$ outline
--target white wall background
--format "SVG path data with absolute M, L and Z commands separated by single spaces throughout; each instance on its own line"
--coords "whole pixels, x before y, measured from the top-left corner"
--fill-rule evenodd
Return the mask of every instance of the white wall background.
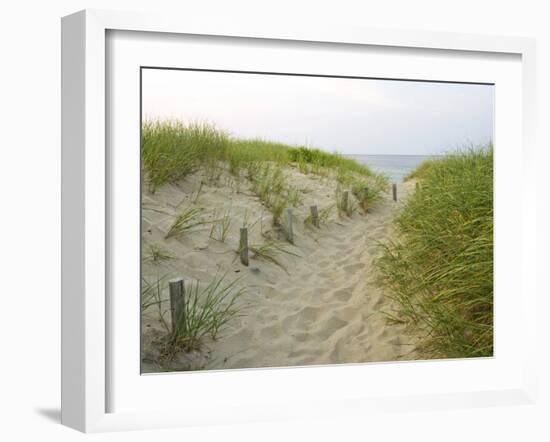
M 548 191 L 548 184 L 543 181 L 550 143 L 547 127 L 550 117 L 550 38 L 548 2 L 533 0 L 514 2 L 467 0 L 444 2 L 435 0 L 353 1 L 342 0 L 325 3 L 318 0 L 280 0 L 269 3 L 250 0 L 155 1 L 131 0 L 71 0 L 43 1 L 21 0 L 4 3 L 0 8 L 0 128 L 0 239 L 0 309 L 0 438 L 7 441 L 30 440 L 82 440 L 87 437 L 59 425 L 60 292 L 60 17 L 86 7 L 131 10 L 165 10 L 172 13 L 211 15 L 213 20 L 230 20 L 232 15 L 257 20 L 289 20 L 360 24 L 373 27 L 415 29 L 534 36 L 538 38 L 538 154 L 537 163 L 540 192 Z M 362 420 L 343 419 L 320 422 L 301 422 L 95 435 L 92 439 L 104 441 L 149 441 L 156 438 L 196 441 L 363 440 L 450 441 L 469 440 L 528 441 L 549 440 L 550 392 L 549 323 L 544 312 L 550 312 L 550 301 L 540 296 L 540 400 L 535 406 L 416 413 L 368 417 Z M 548 267 L 547 249 L 549 236 L 544 226 L 550 226 L 548 204 L 539 207 L 539 294 L 549 294 L 549 284 L 542 280 L 543 266 Z

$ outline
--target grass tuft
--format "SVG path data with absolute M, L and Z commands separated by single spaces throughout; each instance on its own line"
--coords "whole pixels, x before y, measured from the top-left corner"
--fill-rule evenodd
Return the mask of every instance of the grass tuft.
M 223 243 L 225 242 L 231 225 L 231 215 L 229 210 L 222 212 L 216 209 L 214 213 L 214 219 L 212 223 L 210 234 L 210 238 L 214 239 Z
M 159 319 L 165 330 L 169 331 L 169 327 L 165 319 L 165 316 L 167 312 L 163 307 L 162 292 L 162 287 L 166 279 L 166 276 L 161 277 L 157 277 L 155 281 L 152 282 L 142 277 L 141 288 L 141 314 L 152 307 L 155 306 L 157 310 Z
M 280 253 L 282 253 L 297 257 L 301 256 L 287 249 L 274 241 L 266 241 L 265 243 L 250 246 L 250 251 L 253 253 L 252 258 L 254 259 L 258 258 L 263 259 L 272 263 L 278 266 L 288 273 L 286 268 L 281 264 L 277 257 Z
M 281 217 L 285 207 L 295 206 L 299 204 L 301 200 L 301 196 L 298 190 L 288 185 L 285 175 L 281 166 L 271 163 L 264 163 L 256 174 L 252 179 L 252 189 L 272 215 L 272 222 L 273 226 L 280 226 Z
M 388 179 L 385 175 L 378 174 L 367 179 L 359 178 L 354 179 L 350 184 L 351 192 L 355 197 L 359 205 L 365 213 L 381 200 L 383 192 L 386 192 L 388 187 Z
M 191 228 L 207 223 L 199 217 L 202 211 L 202 210 L 198 208 L 186 208 L 178 215 L 165 236 L 165 240 L 172 237 L 178 237 L 189 231 Z
M 143 257 L 143 263 L 151 263 L 155 265 L 158 265 L 164 262 L 175 258 L 175 256 L 158 245 L 154 244 L 151 244 L 146 252 Z
M 237 300 L 245 293 L 245 289 L 238 286 L 240 279 L 230 282 L 226 282 L 226 275 L 216 275 L 209 284 L 203 286 L 196 280 L 185 286 L 185 303 L 180 315 L 176 320 L 176 326 L 174 332 L 170 335 L 169 346 L 172 350 L 183 350 L 188 351 L 200 349 L 205 338 L 216 340 L 223 327 L 233 318 L 238 315 L 241 309 L 237 305 Z

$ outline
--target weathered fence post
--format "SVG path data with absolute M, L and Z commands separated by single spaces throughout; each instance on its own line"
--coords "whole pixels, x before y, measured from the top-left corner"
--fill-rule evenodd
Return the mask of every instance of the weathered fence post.
M 369 189 L 368 187 L 364 187 L 363 192 L 362 207 L 366 214 L 368 207 L 368 203 Z
M 342 196 L 342 209 L 346 214 L 348 213 L 349 199 L 349 191 L 345 190 L 347 191 L 343 191 Z
M 415 184 L 415 187 L 417 191 L 421 188 L 420 187 L 418 180 Z
M 320 226 L 318 211 L 318 209 L 316 205 L 311 205 L 313 206 L 310 206 L 311 217 L 312 219 L 312 223 L 315 227 L 319 228 Z
M 240 230 L 240 241 L 239 250 L 241 263 L 246 266 L 250 265 L 249 264 L 248 255 L 248 239 L 247 228 L 243 226 Z
M 393 196 L 393 200 L 396 201 L 397 201 L 397 185 L 398 184 L 394 183 L 392 185 Z
M 293 219 L 292 209 L 290 208 L 286 208 L 285 211 L 285 228 L 286 236 L 288 241 L 293 244 L 294 243 L 293 230 Z
M 178 324 L 183 327 L 185 327 L 185 287 L 183 278 L 177 278 L 169 281 L 170 308 L 172 333 L 176 333 L 178 328 Z

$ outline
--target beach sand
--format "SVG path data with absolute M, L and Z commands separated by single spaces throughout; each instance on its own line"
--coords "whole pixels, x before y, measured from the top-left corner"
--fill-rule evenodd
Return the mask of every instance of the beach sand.
M 327 223 L 318 228 L 304 225 L 311 204 L 316 204 L 320 210 L 335 204 L 335 183 L 333 179 L 303 174 L 293 167 L 284 170 L 289 181 L 301 190 L 302 202 L 293 212 L 294 245 L 285 242 L 281 234 L 272 228 L 270 214 L 250 189 L 246 181 L 241 183 L 238 193 L 230 175 L 222 175 L 218 184 L 200 184 L 206 178 L 197 173 L 176 184 L 166 185 L 153 194 L 144 191 L 142 198 L 142 254 L 155 244 L 175 257 L 159 264 L 143 263 L 141 276 L 150 282 L 160 277 L 168 278 L 179 277 L 208 283 L 216 275 L 227 273 L 227 280 L 239 278 L 238 285 L 246 288 L 246 293 L 237 301 L 242 313 L 227 324 L 216 341 L 205 341 L 201 351 L 177 354 L 174 359 L 159 366 L 158 338 L 164 333 L 156 308 L 148 308 L 142 316 L 142 372 L 150 372 L 201 369 L 223 369 L 354 363 L 414 359 L 414 345 L 401 324 L 388 323 L 382 312 L 392 309 L 391 303 L 377 282 L 378 273 L 372 262 L 381 252 L 377 244 L 391 237 L 393 219 L 406 197 L 414 188 L 414 183 L 398 183 L 398 203 L 392 200 L 391 189 L 366 215 L 360 209 L 351 216 L 338 217 L 335 207 Z M 214 219 L 213 209 L 230 210 L 232 221 L 225 243 L 209 238 L 210 224 L 199 226 L 177 238 L 164 238 L 175 217 L 185 207 L 204 208 L 202 217 L 206 221 Z M 251 254 L 248 268 L 241 264 L 238 257 L 239 229 L 246 216 L 251 224 L 261 218 L 249 232 L 249 244 L 260 244 L 265 241 L 263 235 L 279 237 L 284 247 L 295 255 L 278 253 L 279 265 Z M 162 297 L 169 297 L 165 282 Z M 193 202 L 200 187 L 198 199 Z

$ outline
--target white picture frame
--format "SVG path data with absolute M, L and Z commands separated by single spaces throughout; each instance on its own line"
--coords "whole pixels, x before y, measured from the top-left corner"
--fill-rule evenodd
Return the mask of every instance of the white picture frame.
M 86 10 L 63 18 L 62 25 L 62 423 L 80 431 L 91 432 L 218 423 L 246 422 L 314 416 L 357 415 L 373 412 L 531 403 L 535 398 L 534 327 L 536 299 L 534 253 L 534 175 L 528 175 L 534 156 L 535 68 L 535 42 L 526 38 L 348 28 L 343 26 L 310 26 L 295 28 L 281 24 L 251 23 L 210 23 L 191 17 L 162 17 L 140 14 L 93 10 Z M 464 389 L 458 392 L 445 387 L 454 381 L 448 379 L 426 394 L 415 393 L 366 395 L 362 393 L 349 397 L 335 389 L 324 398 L 322 394 L 308 401 L 278 401 L 256 404 L 253 399 L 225 403 L 218 408 L 198 407 L 193 411 L 171 408 L 130 411 L 113 411 L 109 405 L 109 393 L 113 387 L 109 375 L 112 359 L 108 337 L 112 319 L 107 296 L 108 276 L 108 246 L 112 233 L 107 227 L 111 201 L 109 193 L 106 121 L 108 117 L 107 100 L 108 90 L 106 36 L 108 31 L 141 32 L 188 35 L 251 38 L 284 41 L 289 45 L 300 42 L 377 46 L 383 48 L 425 49 L 474 53 L 478 58 L 488 54 L 510 54 L 521 58 L 521 97 L 520 147 L 524 176 L 521 189 L 516 190 L 521 202 L 517 220 L 521 222 L 521 238 L 518 242 L 521 276 L 517 281 L 521 288 L 520 307 L 523 313 L 516 322 L 527 342 L 523 353 L 517 356 L 522 371 L 499 387 Z M 269 381 L 270 371 L 254 371 L 254 386 Z M 242 382 L 245 370 L 230 378 L 217 377 L 218 382 Z M 285 370 L 285 378 L 304 376 L 303 369 Z M 328 375 L 326 369 L 319 367 L 307 369 Z M 365 369 L 360 365 L 351 368 L 356 375 Z M 470 371 L 467 366 L 458 364 L 453 369 Z M 390 370 L 389 365 L 378 365 L 377 370 Z M 194 378 L 199 384 L 208 378 Z M 506 252 L 496 247 L 496 254 Z

